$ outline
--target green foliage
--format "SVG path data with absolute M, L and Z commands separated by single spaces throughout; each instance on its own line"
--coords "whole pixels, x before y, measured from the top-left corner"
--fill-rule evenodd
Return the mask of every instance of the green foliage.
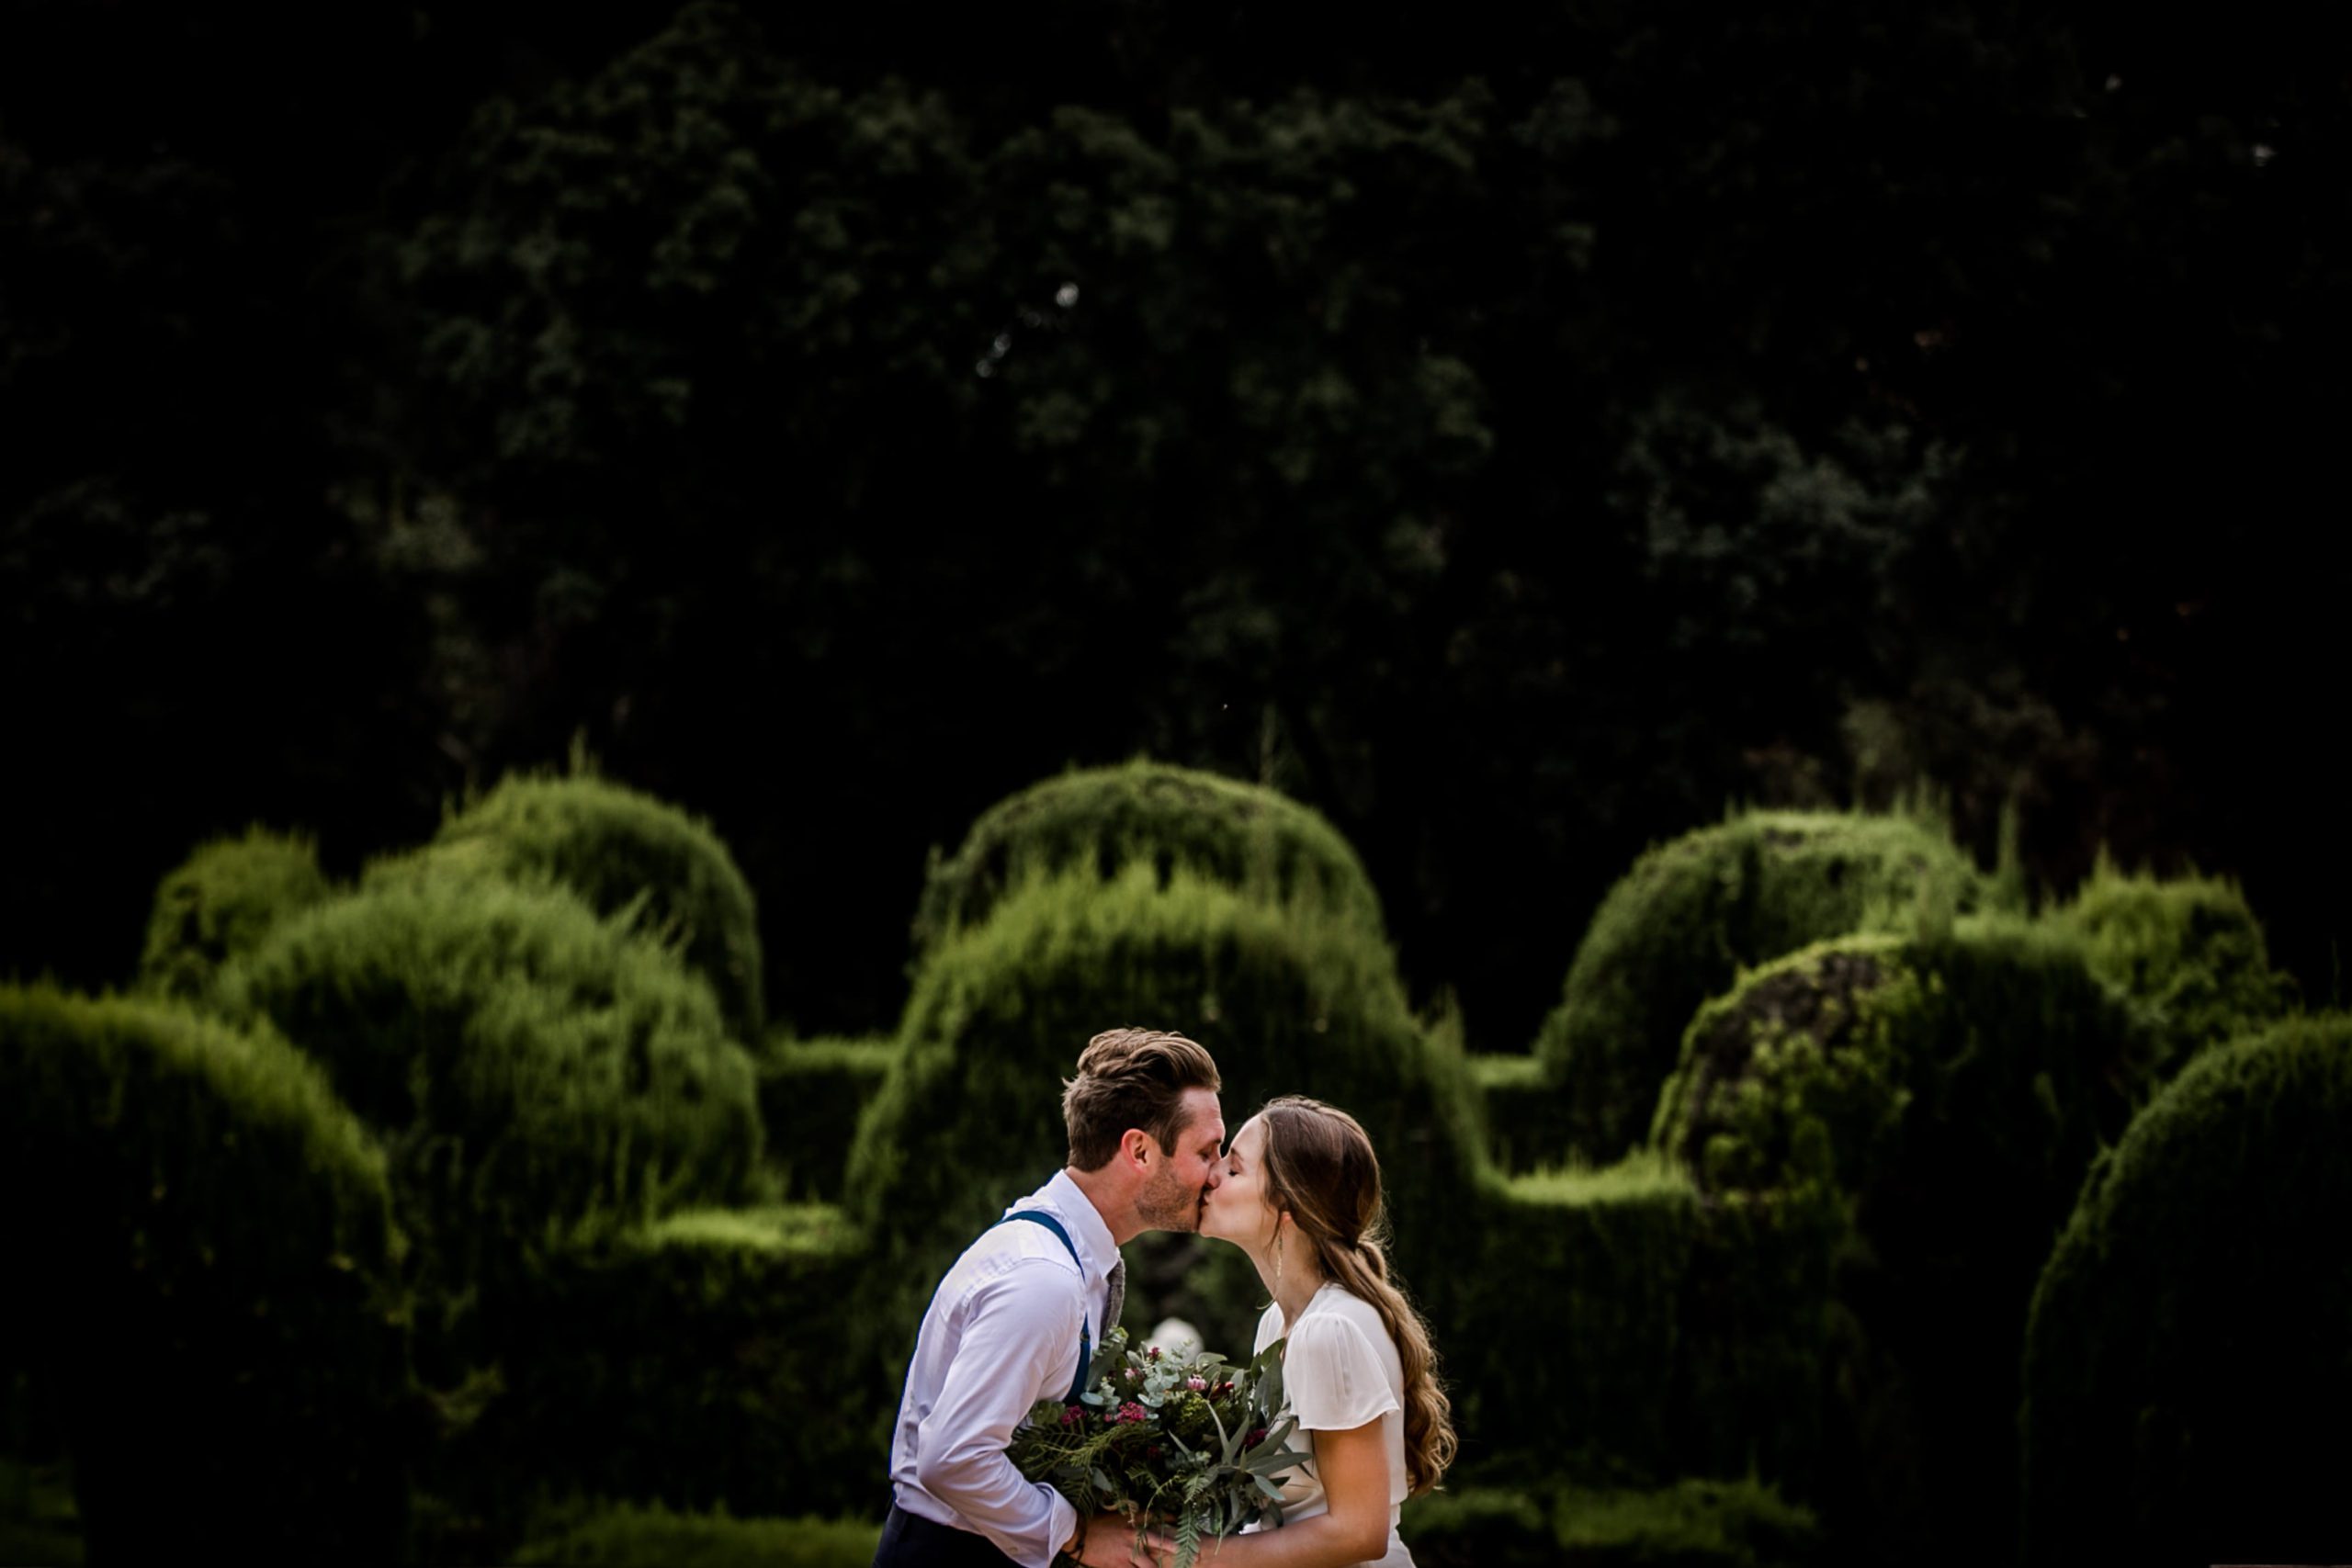
M 602 916 L 636 911 L 642 928 L 678 946 L 688 966 L 711 983 L 729 1029 L 740 1043 L 757 1042 L 764 1026 L 762 955 L 753 894 L 730 853 L 707 823 L 668 804 L 584 772 L 567 776 L 510 774 L 485 795 L 447 817 L 433 843 L 434 852 L 456 851 L 459 862 L 524 880 L 547 879 L 575 891 Z
M 76 1505 L 60 1467 L 33 1467 L 15 1459 L 0 1458 L 0 1563 L 41 1563 L 52 1568 L 80 1568 L 85 1560 L 85 1544 Z
M 1404 1506 L 1398 1532 L 1412 1554 L 1416 1568 L 1552 1568 L 1558 1561 L 1559 1545 L 1544 1505 L 1527 1493 L 1497 1487 L 1449 1488 L 1408 1500 Z
M 2286 1021 L 2252 1038 L 2202 1054 L 2141 1115 L 2092 1171 L 2034 1293 L 2023 1361 L 2022 1440 L 2025 1561 L 2037 1565 L 2102 1560 L 2318 1562 L 2342 1542 L 2341 1482 L 2351 1456 L 2341 1415 L 2352 1403 L 2345 1325 L 2352 1322 L 2352 1166 L 2344 1135 L 2352 1120 L 2352 1019 L 2337 1014 Z
M 1459 1056 L 1434 1046 L 1409 1014 L 1386 944 L 1363 925 L 1314 906 L 1276 905 L 1180 870 L 1163 879 L 1153 866 L 1137 863 L 1107 882 L 1090 870 L 1029 882 L 1001 901 L 989 919 L 939 948 L 921 972 L 901 1029 L 902 1051 L 860 1128 L 848 1175 L 848 1206 L 899 1249 L 882 1270 L 896 1285 L 875 1292 L 873 1316 L 893 1356 L 902 1359 L 932 1283 L 969 1239 L 1068 1157 L 1057 1108 L 1063 1080 L 1088 1039 L 1105 1028 L 1135 1023 L 1185 1032 L 1217 1055 L 1228 1133 L 1274 1093 L 1308 1093 L 1347 1109 L 1363 1122 L 1380 1156 L 1404 1278 L 1433 1301 L 1451 1286 L 1438 1260 L 1463 1239 L 1457 1219 L 1476 1157 L 1476 1103 Z M 1260 1298 L 1237 1295 L 1200 1325 L 1213 1348 L 1247 1344 Z
M 509 1270 L 531 1249 L 569 1226 L 596 1219 L 626 1224 L 687 1202 L 737 1201 L 750 1190 L 761 1145 L 752 1060 L 727 1035 L 708 988 L 668 951 L 634 937 L 561 888 L 418 874 L 385 880 L 280 925 L 262 947 L 222 975 L 224 1004 L 268 1022 L 320 1062 L 348 1103 L 387 1139 L 402 1222 L 424 1251 L 425 1277 L 460 1296 L 489 1264 Z
M 1521 1172 L 1539 1167 L 1547 1156 L 1556 1157 L 1560 1128 L 1566 1117 L 1566 1096 L 1546 1072 L 1543 1059 L 1530 1055 L 1473 1055 L 1467 1057 L 1471 1076 L 1481 1095 L 1488 1156 L 1499 1170 Z
M 399 1561 L 405 1537 L 407 1338 L 404 1313 L 391 1285 L 397 1252 L 383 1155 L 310 1062 L 282 1043 L 157 1001 L 83 998 L 45 987 L 0 987 L 0 1187 L 19 1198 L 10 1229 L 12 1288 L 0 1292 L 0 1340 L 37 1349 L 27 1364 L 43 1403 L 62 1413 L 83 1532 L 95 1560 Z
M 983 920 L 1010 890 L 1039 875 L 1085 869 L 1108 880 L 1135 861 L 1150 863 L 1163 879 L 1179 870 L 1243 890 L 1265 900 L 1328 910 L 1336 919 L 1357 920 L 1377 937 L 1382 929 L 1378 899 L 1354 852 L 1319 814 L 1272 790 L 1196 771 L 1138 760 L 1121 767 L 1069 773 L 1012 795 L 981 815 L 953 858 L 933 861 L 916 922 L 917 951 L 928 952 L 960 930 Z
M 1524 1489 L 1480 1487 L 1430 1495 L 1407 1504 L 1400 1529 L 1419 1568 L 1553 1568 L 1560 1563 L 1592 1568 L 1791 1568 L 1821 1560 L 1822 1536 L 1810 1512 L 1785 1501 L 1773 1488 L 1752 1481 L 1690 1478 L 1652 1488 L 1592 1486 L 1551 1481 Z
M 1772 1488 L 1749 1480 L 1687 1479 L 1652 1491 L 1566 1489 L 1555 1505 L 1561 1562 L 1583 1568 L 1615 1568 L 1618 1564 L 1686 1568 L 1789 1568 L 1820 1559 L 1822 1540 L 1811 1512 L 1784 1501 Z
M 1737 972 L 1815 942 L 1861 930 L 1935 931 L 1979 901 L 1981 877 L 1941 829 L 1910 818 L 1755 811 L 1654 848 L 1612 888 L 1593 918 L 1567 976 L 1562 1002 L 1548 1020 L 1536 1050 L 1570 1096 L 1569 1141 L 1591 1157 L 1611 1157 L 1640 1139 L 1650 1122 L 1658 1088 L 1674 1068 L 1683 1031 L 1701 1002 L 1728 987 Z
M 254 947 L 277 921 L 325 899 L 331 888 L 319 865 L 315 843 L 306 837 L 281 835 L 254 825 L 241 837 L 216 839 L 200 846 L 157 886 L 140 965 L 140 988 L 162 996 L 198 999 L 207 995 L 221 964 Z
M 1953 1537 L 1957 1517 L 1984 1551 L 2008 1539 L 2015 1372 L 2031 1283 L 2096 1150 L 2120 1131 L 2152 1084 L 2153 1050 L 2138 1017 L 2092 973 L 2080 939 L 2066 927 L 1975 916 L 1940 937 L 1857 936 L 1815 945 L 1765 966 L 1701 1010 L 1689 1031 L 1683 1066 L 1662 1095 L 1655 1136 L 1713 1192 L 1772 1192 L 1827 1182 L 1851 1214 L 1852 1233 L 1835 1281 L 1839 1429 L 1829 1450 L 1846 1525 L 1882 1551 L 1905 1554 Z
M 498 1393 L 448 1465 L 455 1506 L 493 1517 L 530 1493 L 628 1495 L 684 1508 L 774 1515 L 852 1510 L 873 1504 L 881 1458 L 871 1407 L 896 1400 L 849 1352 L 842 1326 L 857 1307 L 865 1246 L 835 1208 L 803 1205 L 745 1210 L 695 1210 L 553 1252 L 513 1292 L 492 1305 L 492 1337 L 508 1348 Z
M 1810 1484 L 1819 1434 L 1824 1297 L 1832 1235 L 1815 1205 L 1784 1194 L 1704 1202 L 1681 1168 L 1645 1152 L 1602 1169 L 1544 1172 L 1488 1187 L 1476 1223 L 1485 1243 L 1454 1315 L 1437 1326 L 1470 1464 L 1489 1461 L 1645 1474 L 1763 1472 L 1799 1488 Z
M 759 1059 L 759 1098 L 770 1165 L 777 1173 L 785 1194 L 816 1201 L 838 1201 L 849 1155 L 863 1108 L 875 1097 L 897 1054 L 897 1042 L 891 1037 L 780 1041 L 772 1043 Z
M 2159 1075 L 2168 1077 L 2203 1049 L 2246 1033 L 2285 1013 L 2294 1003 L 2293 981 L 2270 967 L 2262 927 L 2233 882 L 2196 876 L 2176 879 L 2123 874 L 2103 856 L 2074 897 L 2056 916 L 2083 932 L 2085 950 L 2097 974 L 2155 1013 L 2161 1053 Z
M 548 1530 L 527 1543 L 510 1561 L 542 1568 L 868 1568 L 878 1540 L 879 1526 L 843 1517 L 737 1518 L 724 1510 L 707 1513 L 674 1512 L 661 1504 L 620 1503 L 571 1508 L 551 1516 Z

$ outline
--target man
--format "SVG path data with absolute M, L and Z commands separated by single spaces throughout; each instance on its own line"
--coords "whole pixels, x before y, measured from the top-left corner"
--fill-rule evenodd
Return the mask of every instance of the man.
M 1060 1552 L 1093 1564 L 1125 1561 L 1125 1541 L 1098 1540 L 1090 1558 L 1084 1519 L 1051 1487 L 1025 1481 L 1006 1454 L 1013 1431 L 1039 1400 L 1072 1398 L 1092 1348 L 1116 1325 L 1125 1280 L 1117 1247 L 1148 1229 L 1195 1232 L 1204 1195 L 1223 1179 L 1220 1077 L 1206 1049 L 1180 1034 L 1125 1028 L 1099 1034 L 1087 1046 L 1063 1095 L 1069 1164 L 967 1247 L 939 1284 L 922 1324 L 896 1426 L 890 1461 L 894 1500 L 874 1562 L 876 1568 L 980 1564 L 1047 1568 Z

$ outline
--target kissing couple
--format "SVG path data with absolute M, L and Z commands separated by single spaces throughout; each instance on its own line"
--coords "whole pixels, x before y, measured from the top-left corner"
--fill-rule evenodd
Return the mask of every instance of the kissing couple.
M 932 1568 L 1074 1562 L 1091 1568 L 1168 1568 L 1175 1542 L 1109 1513 L 1085 1518 L 1052 1487 L 1025 1479 L 1007 1455 L 1016 1429 L 1040 1400 L 1077 1400 L 1094 1346 L 1118 1323 L 1125 1291 L 1121 1245 L 1148 1230 L 1194 1232 L 1238 1247 L 1252 1259 L 1271 1300 L 1259 1323 L 1252 1356 L 1283 1340 L 1284 1410 L 1306 1438 L 1310 1458 L 1282 1480 L 1281 1530 L 1244 1532 L 1204 1546 L 1203 1560 L 1226 1568 L 1335 1568 L 1412 1563 L 1396 1530 L 1403 1500 L 1437 1485 L 1457 1446 L 1426 1325 L 1387 1275 L 1378 1161 L 1364 1129 L 1344 1111 L 1299 1096 L 1272 1100 L 1226 1142 L 1217 1068 L 1204 1046 L 1178 1033 L 1124 1028 L 1099 1034 L 1086 1045 L 1062 1097 L 1069 1164 L 971 1244 L 940 1280 L 920 1325 L 889 1454 L 893 1500 L 873 1568 Z

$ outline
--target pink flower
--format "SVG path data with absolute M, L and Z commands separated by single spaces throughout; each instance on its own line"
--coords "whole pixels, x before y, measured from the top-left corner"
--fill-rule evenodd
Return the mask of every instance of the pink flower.
M 1204 1392 L 1208 1386 L 1206 1380 L 1201 1376 L 1195 1375 L 1188 1378 L 1186 1386 L 1193 1392 Z
M 1066 1405 L 1060 1425 L 1067 1427 L 1077 1424 L 1082 1420 L 1085 1413 L 1081 1406 L 1075 1404 Z
M 1148 1419 L 1148 1413 L 1142 1405 L 1131 1401 L 1122 1404 L 1117 1413 L 1116 1420 L 1120 1422 L 1132 1423 L 1139 1423 Z
M 1150 1360 L 1156 1362 L 1161 1359 L 1162 1353 L 1161 1348 L 1158 1346 L 1148 1347 L 1148 1355 Z

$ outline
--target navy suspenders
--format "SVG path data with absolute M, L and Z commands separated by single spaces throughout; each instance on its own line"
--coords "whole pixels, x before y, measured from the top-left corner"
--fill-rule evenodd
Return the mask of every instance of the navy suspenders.
M 999 1224 L 1018 1221 L 1034 1223 L 1046 1229 L 1061 1241 L 1080 1271 L 1082 1291 L 1086 1282 L 1086 1270 L 1073 1242 L 1061 1224 L 1049 1214 L 1039 1211 L 1018 1211 L 1006 1216 Z M 1086 1323 L 1085 1309 L 1081 1304 L 1080 1347 L 1076 1378 L 1065 1404 L 1077 1404 L 1085 1391 L 1092 1352 L 1092 1341 Z

